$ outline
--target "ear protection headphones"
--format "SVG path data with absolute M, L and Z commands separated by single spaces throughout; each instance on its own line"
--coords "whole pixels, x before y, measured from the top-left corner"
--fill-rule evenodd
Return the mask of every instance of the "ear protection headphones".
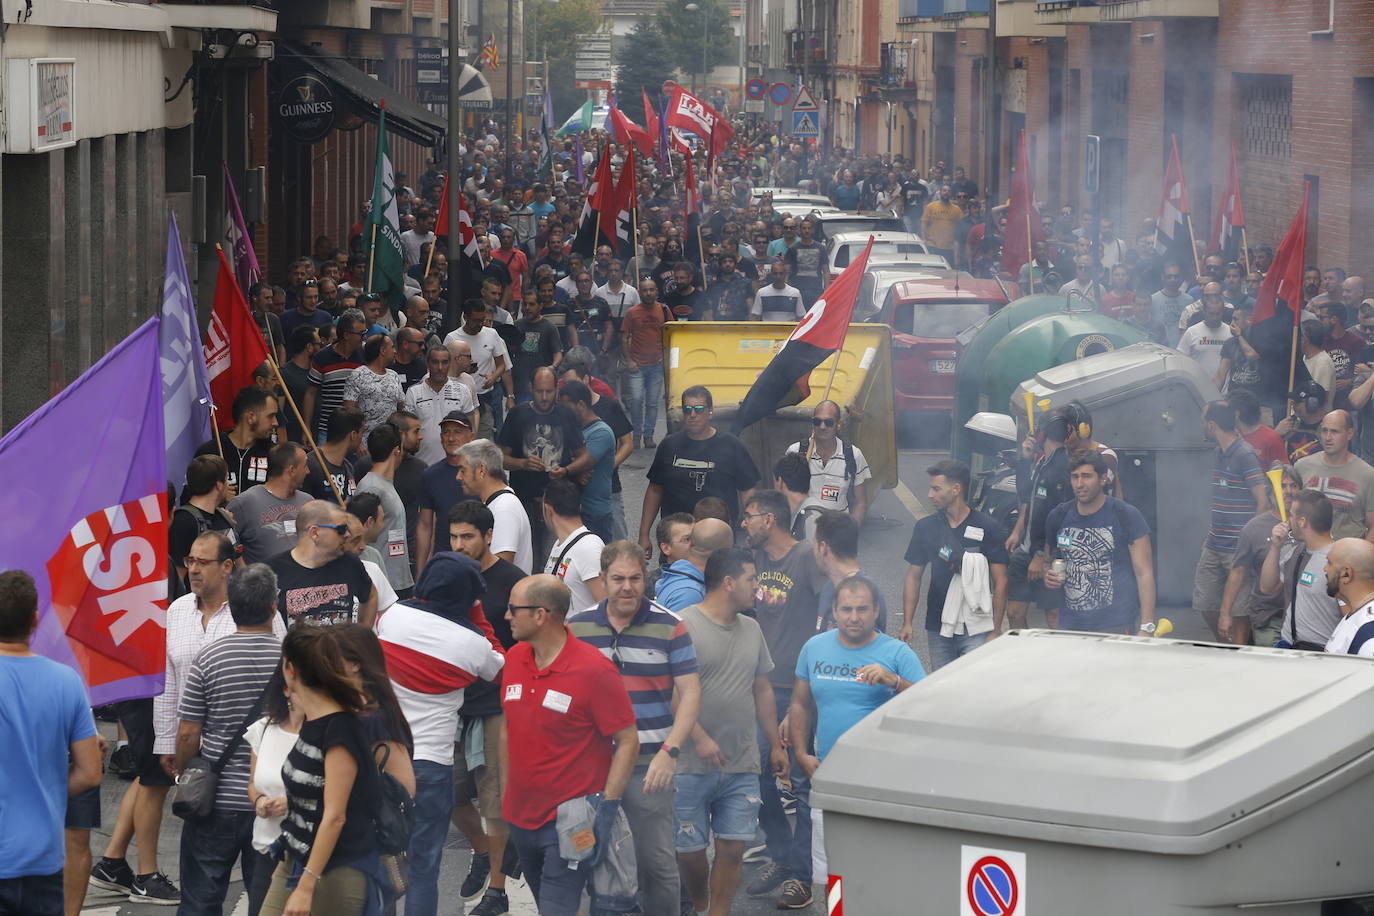
M 1047 432 L 1056 441 L 1066 441 L 1070 430 L 1074 431 L 1078 438 L 1085 441 L 1091 439 L 1092 434 L 1091 415 L 1081 403 L 1074 401 L 1056 410 L 1046 422 Z

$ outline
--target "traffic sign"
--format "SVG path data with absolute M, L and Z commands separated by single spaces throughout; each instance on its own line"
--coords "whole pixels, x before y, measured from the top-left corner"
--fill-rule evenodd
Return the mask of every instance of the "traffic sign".
M 960 901 L 960 916 L 1020 916 L 1027 912 L 1025 887 L 1026 857 L 1024 853 L 965 846 L 961 847 Z
M 749 80 L 746 86 L 746 94 L 748 99 L 753 100 L 762 99 L 767 92 L 768 87 L 766 82 L 761 79 L 755 78 Z
M 797 91 L 796 100 L 793 104 L 793 111 L 818 111 L 818 105 L 808 88 L 804 86 L 800 86 Z
M 819 136 L 818 122 L 816 112 L 805 110 L 798 111 L 794 107 L 793 114 L 792 135 L 796 137 L 809 138 L 815 138 Z
M 784 106 L 789 102 L 792 96 L 792 91 L 790 85 L 782 82 L 774 82 L 769 88 L 768 95 L 771 102 L 778 106 Z
M 1088 134 L 1085 138 L 1084 159 L 1084 192 L 1095 195 L 1099 190 L 1100 164 L 1100 137 Z

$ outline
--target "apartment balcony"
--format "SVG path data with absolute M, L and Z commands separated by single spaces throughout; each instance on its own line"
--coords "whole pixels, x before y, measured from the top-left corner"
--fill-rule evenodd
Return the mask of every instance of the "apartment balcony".
M 997 32 L 999 37 L 1062 38 L 1066 34 L 1063 25 L 1046 23 L 1037 15 L 1037 0 L 997 0 Z
M 785 33 L 788 48 L 787 53 L 787 65 L 793 69 L 811 68 L 831 64 L 827 51 L 825 33 L 820 30 L 789 30 Z
M 905 31 L 928 32 L 951 31 L 957 28 L 986 28 L 990 0 L 899 0 L 898 21 Z
M 1193 18 L 1215 18 L 1219 16 L 1220 0 L 1036 0 L 1036 17 L 1043 24 L 1094 24 L 1108 22 L 1122 22 L 1140 19 Z

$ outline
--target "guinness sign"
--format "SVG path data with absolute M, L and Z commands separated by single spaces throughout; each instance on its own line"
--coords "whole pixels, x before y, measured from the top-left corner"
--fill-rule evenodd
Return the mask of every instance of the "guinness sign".
M 313 143 L 323 139 L 333 128 L 335 121 L 335 100 L 333 91 L 327 83 L 315 76 L 307 74 L 295 77 L 286 83 L 279 94 L 276 107 L 277 118 L 293 138 L 304 143 Z

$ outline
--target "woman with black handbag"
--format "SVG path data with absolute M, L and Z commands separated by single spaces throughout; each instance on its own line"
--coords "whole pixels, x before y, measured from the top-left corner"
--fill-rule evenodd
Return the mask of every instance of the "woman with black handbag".
M 380 786 L 370 746 L 358 716 L 371 706 L 360 679 L 350 671 L 333 627 L 293 627 L 283 644 L 283 675 L 292 702 L 305 716 L 300 734 L 283 767 L 287 806 L 281 837 L 284 857 L 277 867 L 261 911 L 266 916 L 354 916 L 383 911 L 393 896 L 381 870 L 372 815 L 380 802 Z

